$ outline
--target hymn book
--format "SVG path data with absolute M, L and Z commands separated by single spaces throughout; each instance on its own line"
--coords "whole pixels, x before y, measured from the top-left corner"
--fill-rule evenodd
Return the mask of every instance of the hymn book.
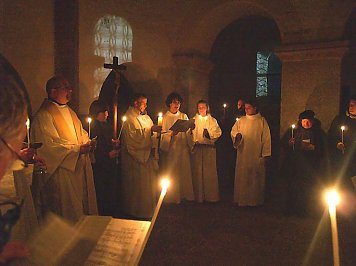
M 106 216 L 87 216 L 75 226 L 71 225 L 60 218 L 56 216 L 51 216 L 49 220 L 42 230 L 36 235 L 32 239 L 29 244 L 31 256 L 28 261 L 27 265 L 106 265 L 138 265 L 144 246 L 144 241 L 148 232 L 151 222 L 121 219 L 117 219 Z
M 178 119 L 172 126 L 169 130 L 175 131 L 178 132 L 184 132 L 188 131 L 189 128 L 193 128 L 195 123 L 195 119 L 191 118 L 193 119 L 186 120 L 182 119 Z

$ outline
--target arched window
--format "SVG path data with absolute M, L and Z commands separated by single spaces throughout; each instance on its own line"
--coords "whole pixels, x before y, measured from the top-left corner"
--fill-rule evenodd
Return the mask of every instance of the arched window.
M 280 97 L 281 79 L 281 62 L 275 54 L 271 52 L 264 52 L 258 51 L 256 57 L 256 97 L 267 96 L 275 96 Z
M 94 54 L 97 56 L 103 57 L 106 63 L 112 63 L 112 58 L 117 55 L 118 58 L 118 63 L 120 64 L 132 61 L 132 42 L 133 36 L 131 27 L 127 21 L 123 18 L 111 15 L 107 15 L 99 19 L 95 26 L 94 31 Z M 101 86 L 111 70 L 100 67 L 95 70 L 94 73 L 95 84 L 94 91 L 94 98 L 99 96 Z

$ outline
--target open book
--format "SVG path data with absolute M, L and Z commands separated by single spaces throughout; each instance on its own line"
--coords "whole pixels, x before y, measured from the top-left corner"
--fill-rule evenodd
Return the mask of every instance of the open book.
M 192 119 L 187 120 L 179 119 L 175 122 L 169 130 L 175 131 L 178 132 L 186 132 L 189 128 L 193 128 L 195 121 L 196 120 L 192 118 Z
M 145 239 L 147 235 L 151 222 L 147 221 L 139 221 L 133 220 L 117 219 L 106 216 L 86 216 L 77 225 L 73 226 L 57 216 L 52 215 L 48 220 L 46 225 L 32 239 L 29 244 L 31 256 L 28 260 L 27 265 L 117 265 L 138 265 L 145 243 Z

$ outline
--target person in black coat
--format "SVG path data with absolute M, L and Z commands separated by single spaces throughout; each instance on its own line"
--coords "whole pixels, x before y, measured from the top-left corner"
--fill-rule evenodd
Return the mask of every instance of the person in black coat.
M 350 190 L 354 190 L 352 183 L 352 179 L 356 180 L 356 95 L 350 97 L 347 110 L 344 114 L 335 117 L 328 132 L 328 140 L 330 155 L 330 160 L 333 167 L 333 175 L 337 180 L 341 187 Z M 344 130 L 340 130 L 343 125 Z
M 113 128 L 107 121 L 108 113 L 108 106 L 97 100 L 90 105 L 89 113 L 94 120 L 91 124 L 91 139 L 97 139 L 96 148 L 94 152 L 94 160 L 92 160 L 92 165 L 97 198 L 98 210 L 100 215 L 105 215 L 114 216 L 118 209 L 119 201 L 118 193 L 119 195 L 119 164 L 118 160 L 119 152 L 119 140 L 112 140 Z
M 319 120 L 315 118 L 315 113 L 311 110 L 307 110 L 299 114 L 298 126 L 294 129 L 293 135 L 290 128 L 286 133 L 282 139 L 282 146 L 286 153 L 285 159 L 282 172 L 287 181 L 287 214 L 307 215 L 314 211 L 313 206 L 317 208 L 319 204 L 320 193 L 322 185 L 325 181 L 325 174 L 321 173 L 322 163 L 325 157 L 326 135 L 322 129 Z

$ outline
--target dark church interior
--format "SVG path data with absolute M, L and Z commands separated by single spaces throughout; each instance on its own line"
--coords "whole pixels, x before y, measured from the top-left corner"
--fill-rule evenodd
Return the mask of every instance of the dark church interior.
M 183 201 L 179 204 L 163 203 L 141 258 L 139 265 L 335 265 L 331 224 L 327 206 L 323 203 L 322 192 L 330 184 L 328 175 L 319 187 L 320 201 L 315 201 L 315 211 L 310 215 L 286 215 L 288 191 L 286 174 L 281 170 L 286 156 L 282 146 L 282 139 L 304 110 L 314 110 L 324 132 L 328 132 L 334 117 L 346 112 L 349 97 L 356 94 L 356 2 L 352 0 L 268 0 L 108 0 L 104 1 L 84 0 L 0 0 L 0 55 L 7 60 L 22 83 L 27 90 L 30 102 L 29 119 L 35 114 L 46 96 L 45 83 L 53 75 L 64 75 L 74 88 L 69 106 L 76 112 L 86 130 L 90 103 L 97 99 L 105 99 L 111 110 L 115 87 L 114 71 L 102 68 L 104 63 L 111 64 L 115 55 L 127 68 L 122 73 L 118 97 L 118 117 L 124 116 L 133 93 L 144 93 L 148 99 L 147 111 L 156 125 L 158 112 L 166 110 L 164 101 L 169 93 L 177 92 L 185 99 L 180 109 L 191 118 L 197 113 L 197 100 L 204 99 L 209 102 L 211 115 L 216 118 L 223 133 L 215 145 L 220 198 L 218 202 Z M 233 147 L 230 132 L 236 120 L 236 106 L 238 99 L 252 99 L 256 101 L 259 111 L 268 123 L 271 135 L 272 154 L 267 163 L 264 204 L 256 207 L 241 207 L 233 202 L 236 151 Z M 337 218 L 340 265 L 356 265 L 356 191 L 346 191 L 337 210 Z M 121 211 L 119 199 L 112 217 L 123 219 L 132 218 Z M 326 162 L 323 166 L 326 174 L 331 166 Z M 113 123 L 113 114 L 109 111 L 108 122 Z

